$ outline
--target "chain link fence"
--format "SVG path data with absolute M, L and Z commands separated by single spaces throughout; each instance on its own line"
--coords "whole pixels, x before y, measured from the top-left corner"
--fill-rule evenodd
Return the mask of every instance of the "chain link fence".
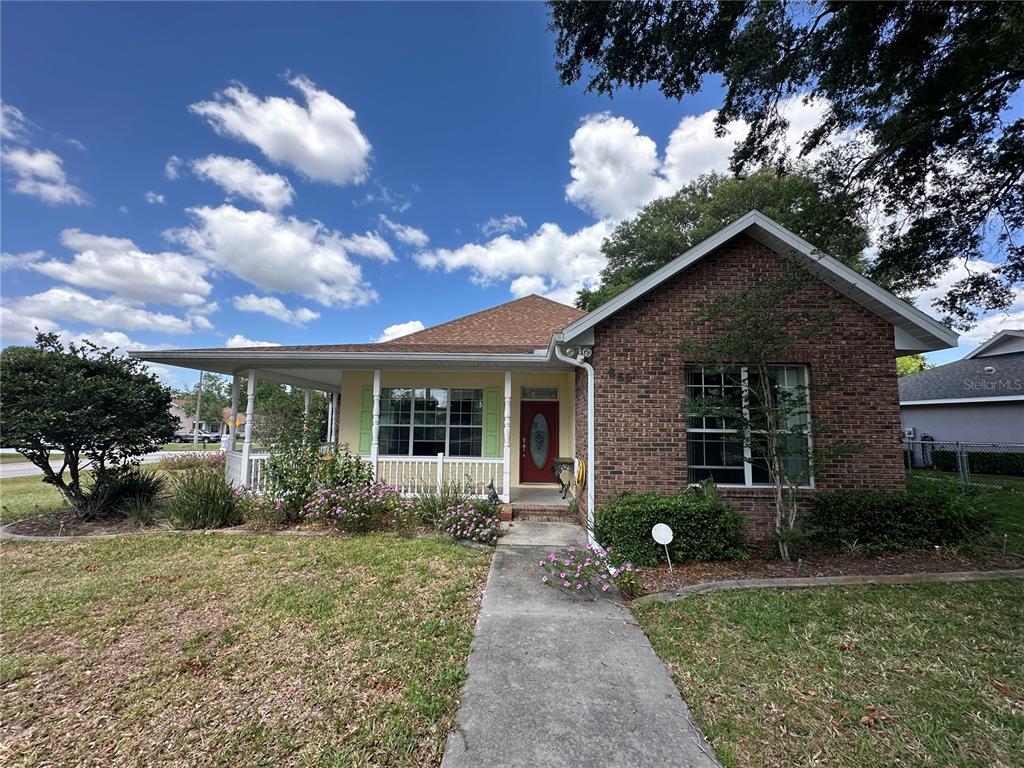
M 909 439 L 904 441 L 904 459 L 908 477 L 917 477 L 957 483 L 960 487 L 984 490 L 1014 490 L 1024 493 L 1024 443 L 991 443 Z

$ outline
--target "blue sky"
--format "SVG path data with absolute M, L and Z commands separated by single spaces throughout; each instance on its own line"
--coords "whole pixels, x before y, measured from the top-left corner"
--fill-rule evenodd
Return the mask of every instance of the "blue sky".
M 707 170 L 724 168 L 733 139 L 715 139 L 710 122 L 721 91 L 713 84 L 683 104 L 666 100 L 654 89 L 621 92 L 611 99 L 560 86 L 553 65 L 553 39 L 541 4 L 5 4 L 2 9 L 2 84 L 5 159 L 2 198 L 4 344 L 28 341 L 33 325 L 134 348 L 221 346 L 249 341 L 308 344 L 378 340 L 388 327 L 428 325 L 535 291 L 568 302 L 577 288 L 593 281 L 601 265 L 600 240 L 623 216 Z M 792 104 L 794 130 L 814 124 L 815 106 Z M 181 371 L 174 383 L 186 383 L 193 375 Z

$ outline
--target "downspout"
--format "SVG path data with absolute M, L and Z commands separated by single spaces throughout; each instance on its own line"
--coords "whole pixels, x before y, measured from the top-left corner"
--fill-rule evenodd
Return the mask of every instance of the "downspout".
M 571 357 L 564 352 L 561 347 L 554 345 L 554 355 L 561 361 L 587 371 L 587 463 L 586 474 L 587 533 L 589 544 L 597 544 L 594 535 L 594 508 L 595 490 L 594 486 L 595 470 L 594 452 L 595 448 L 595 425 L 594 421 L 595 401 L 595 374 L 593 366 L 584 360 L 590 355 L 590 350 L 580 348 L 576 357 Z

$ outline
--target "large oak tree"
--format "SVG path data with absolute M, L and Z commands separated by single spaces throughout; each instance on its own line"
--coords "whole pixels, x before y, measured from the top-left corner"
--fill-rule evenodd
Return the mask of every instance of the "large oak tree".
M 801 155 L 822 149 L 831 184 L 871 196 L 884 222 L 870 276 L 903 295 L 931 285 L 954 264 L 985 259 L 998 265 L 992 272 L 974 267 L 937 305 L 965 328 L 980 310 L 1006 308 L 1013 302 L 1013 290 L 1024 282 L 1024 122 L 1014 98 L 1024 77 L 1024 3 L 972 2 L 721 2 L 702 0 L 590 3 L 551 1 L 551 28 L 556 34 L 557 69 L 564 85 L 584 79 L 590 90 L 610 94 L 620 87 L 656 83 L 667 97 L 681 100 L 720 76 L 725 94 L 716 118 L 719 130 L 734 120 L 745 120 L 750 130 L 734 151 L 731 168 L 738 173 L 779 161 L 787 151 L 781 141 L 788 126 L 779 106 L 797 94 L 829 105 L 819 124 L 802 138 Z

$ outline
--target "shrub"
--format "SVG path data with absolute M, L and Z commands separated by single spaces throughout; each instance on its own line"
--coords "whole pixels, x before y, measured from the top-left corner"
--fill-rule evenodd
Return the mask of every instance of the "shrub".
M 809 539 L 837 552 L 855 542 L 870 551 L 907 549 L 935 545 L 952 545 L 968 543 L 980 537 L 988 530 L 990 516 L 974 495 L 961 493 L 943 486 L 938 486 L 905 493 L 884 491 L 854 491 L 815 494 L 812 500 L 812 511 L 805 526 Z
M 362 459 L 357 455 L 351 453 L 347 444 L 343 444 L 337 451 L 328 453 L 323 455 L 315 471 L 315 479 L 320 486 L 331 488 L 352 485 L 367 487 L 375 482 L 373 467 L 371 463 Z
M 468 500 L 453 505 L 445 509 L 439 519 L 438 526 L 441 531 L 452 538 L 487 544 L 496 544 L 500 527 L 500 514 L 497 506 L 486 500 Z
M 168 517 L 173 527 L 187 529 L 202 529 L 219 528 L 237 525 L 242 521 L 242 509 L 235 491 L 225 480 L 222 475 L 203 470 L 185 470 L 174 478 L 172 488 L 173 494 L 167 506 Z
M 465 482 L 452 480 L 443 482 L 440 487 L 431 490 L 417 497 L 414 503 L 416 512 L 421 522 L 429 526 L 443 527 L 442 525 L 446 511 L 458 505 L 470 502 L 473 496 L 473 489 Z
M 143 503 L 153 507 L 158 496 L 165 490 L 166 479 L 157 473 L 142 471 L 137 466 L 117 473 L 106 473 L 92 482 L 88 490 L 89 503 L 93 505 L 94 515 L 115 513 L 125 514 L 126 505 L 134 502 Z
M 279 501 L 287 522 L 293 522 L 299 519 L 303 507 L 312 496 L 317 487 L 317 475 L 319 466 L 323 460 L 318 445 L 312 442 L 304 443 L 297 437 L 275 445 L 265 465 L 265 483 L 266 491 L 275 501 Z
M 620 495 L 598 508 L 595 520 L 595 538 L 619 557 L 641 566 L 657 564 L 664 561 L 664 549 L 652 539 L 651 530 L 656 523 L 666 523 L 674 533 L 669 549 L 673 561 L 709 560 L 742 557 L 747 554 L 743 544 L 743 520 L 738 513 L 715 496 L 693 488 L 682 495 L 668 496 L 650 492 Z
M 1003 475 L 1024 477 L 1024 453 L 1008 453 L 977 451 L 968 451 L 968 464 L 970 472 L 984 474 Z M 956 453 L 950 450 L 931 450 L 930 454 L 931 460 L 935 469 L 953 472 L 957 472 Z
M 245 488 L 236 489 L 236 496 L 242 521 L 250 528 L 275 528 L 285 525 L 288 517 L 280 501 L 275 500 L 267 495 L 259 494 Z
M 156 512 L 155 507 L 152 501 L 141 498 L 129 498 L 122 505 L 120 510 L 124 516 L 142 526 L 152 525 L 156 519 Z
M 633 596 L 638 592 L 637 573 L 632 564 L 627 562 L 617 566 L 612 563 L 611 551 L 594 544 L 582 549 L 570 546 L 564 551 L 551 553 L 538 563 L 544 572 L 540 579 L 543 584 L 575 594 L 593 597 L 609 592 L 613 585 L 618 585 L 624 595 Z
M 312 522 L 331 526 L 345 532 L 363 532 L 380 527 L 385 520 L 396 516 L 403 504 L 401 497 L 395 488 L 382 482 L 367 486 L 351 484 L 336 488 L 322 488 L 313 493 L 313 497 L 302 507 L 301 518 Z
M 193 469 L 202 469 L 224 473 L 226 458 L 226 454 L 220 450 L 206 453 L 186 452 L 178 452 L 162 457 L 157 464 L 159 468 L 166 471 L 179 471 Z

